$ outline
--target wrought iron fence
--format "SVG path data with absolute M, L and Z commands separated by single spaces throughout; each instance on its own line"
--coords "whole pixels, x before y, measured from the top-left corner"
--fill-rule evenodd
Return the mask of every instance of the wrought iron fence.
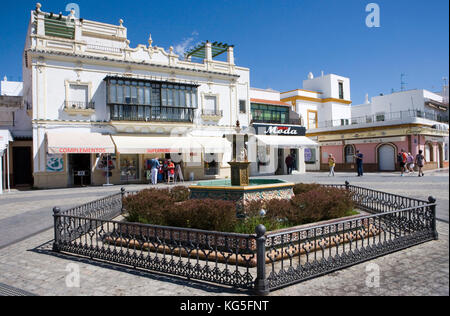
M 192 279 L 252 290 L 259 295 L 265 295 L 272 291 L 412 246 L 438 238 L 436 227 L 436 200 L 430 197 L 429 202 L 354 186 L 347 184 L 328 186 L 351 190 L 357 207 L 373 214 L 321 224 L 315 224 L 274 232 L 266 233 L 265 227 L 261 225 L 256 228 L 256 234 L 236 234 L 131 223 L 112 220 L 123 212 L 123 198 L 136 193 L 122 189 L 121 193 L 62 212 L 54 208 L 54 251 L 83 256 L 92 259 L 128 266 L 146 271 L 154 271 Z

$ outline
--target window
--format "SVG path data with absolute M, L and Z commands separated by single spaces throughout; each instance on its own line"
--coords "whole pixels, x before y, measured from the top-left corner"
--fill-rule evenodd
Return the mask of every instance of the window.
M 349 120 L 347 119 L 341 119 L 341 126 L 344 126 L 349 125 Z
M 246 114 L 247 112 L 247 108 L 246 101 L 244 100 L 240 100 L 239 103 L 239 109 L 241 114 Z
M 314 129 L 318 127 L 318 117 L 317 111 L 314 111 L 308 110 L 308 129 Z
M 277 106 L 260 104 L 256 104 L 252 103 L 251 106 L 251 111 L 254 122 L 261 122 L 272 123 L 287 124 L 289 121 L 289 108 L 284 106 Z
M 379 122 L 385 121 L 385 114 L 383 113 L 379 113 L 377 114 L 376 115 L 376 121 Z
M 339 99 L 344 99 L 344 84 L 343 82 L 339 82 Z
M 71 83 L 66 82 L 67 95 L 66 98 L 66 107 L 70 109 L 87 109 L 91 108 L 89 102 L 89 97 L 90 98 L 89 94 L 90 84 L 86 83 L 87 84 Z
M 192 122 L 194 109 L 197 109 L 197 87 L 180 84 L 161 83 L 148 80 L 142 80 L 130 79 L 124 80 L 107 78 L 108 103 L 112 120 L 132 120 L 143 121 L 162 120 Z
M 345 162 L 349 164 L 355 163 L 354 162 L 354 157 L 355 153 L 354 146 L 352 145 L 347 145 L 345 148 Z
M 203 114 L 209 115 L 213 115 L 217 113 L 217 97 L 215 96 L 206 96 L 204 97 Z

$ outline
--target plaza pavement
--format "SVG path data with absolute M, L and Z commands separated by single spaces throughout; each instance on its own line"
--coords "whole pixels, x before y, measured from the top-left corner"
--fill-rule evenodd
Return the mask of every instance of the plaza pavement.
M 53 236 L 52 225 L 52 207 L 57 206 L 65 208 L 94 200 L 119 191 L 120 187 L 111 187 L 81 188 L 38 191 L 13 192 L 0 197 L 0 283 L 39 295 L 148 295 L 155 296 L 178 295 L 196 296 L 213 295 L 246 295 L 247 293 L 212 285 L 206 285 L 168 276 L 138 272 L 105 264 L 54 254 L 50 251 Z M 361 179 L 350 173 L 339 173 L 332 179 L 325 173 L 308 173 L 304 175 L 276 176 L 293 182 L 342 183 L 348 181 L 352 184 L 403 195 L 425 199 L 431 194 L 438 199 L 438 217 L 448 223 L 440 221 L 438 225 L 440 239 L 334 273 L 318 278 L 272 293 L 273 295 L 449 295 L 448 198 L 449 180 L 448 171 L 428 172 L 424 178 L 409 176 L 401 177 L 397 174 L 368 174 Z M 67 276 L 66 268 L 69 263 L 77 263 L 81 273 L 81 288 L 67 288 L 65 280 Z M 376 263 L 380 269 L 380 287 L 370 288 L 365 285 L 367 275 L 366 268 L 369 263 Z M 128 190 L 142 189 L 149 186 L 126 186 Z

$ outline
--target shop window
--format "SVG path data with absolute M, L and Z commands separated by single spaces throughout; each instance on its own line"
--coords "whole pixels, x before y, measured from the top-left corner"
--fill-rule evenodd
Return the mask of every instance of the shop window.
M 305 148 L 304 152 L 305 154 L 305 163 L 308 164 L 315 164 L 316 162 L 316 149 L 314 148 Z
M 218 154 L 214 154 L 210 153 L 212 154 L 206 154 L 205 156 L 204 169 L 204 174 L 207 176 L 215 176 L 220 174 L 220 167 L 219 158 Z
M 345 162 L 349 164 L 354 163 L 354 160 L 355 150 L 353 145 L 347 145 L 345 148 Z
M 139 156 L 137 155 L 121 155 L 120 158 L 120 165 L 121 181 L 124 182 L 134 181 L 139 180 Z

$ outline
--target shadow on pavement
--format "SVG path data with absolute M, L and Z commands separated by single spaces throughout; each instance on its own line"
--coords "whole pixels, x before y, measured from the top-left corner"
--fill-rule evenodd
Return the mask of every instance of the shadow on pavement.
M 96 260 L 73 255 L 66 255 L 62 253 L 57 253 L 52 250 L 53 244 L 53 240 L 52 240 L 27 251 L 51 256 L 68 261 L 91 265 L 101 268 L 117 271 L 151 279 L 156 281 L 165 282 L 180 286 L 188 287 L 212 293 L 217 293 L 233 295 L 250 295 L 252 294 L 248 291 L 221 286 L 195 280 L 188 280 L 181 277 L 163 274 L 158 272 L 147 272 L 142 270 L 129 268 L 125 266 L 113 264 Z

